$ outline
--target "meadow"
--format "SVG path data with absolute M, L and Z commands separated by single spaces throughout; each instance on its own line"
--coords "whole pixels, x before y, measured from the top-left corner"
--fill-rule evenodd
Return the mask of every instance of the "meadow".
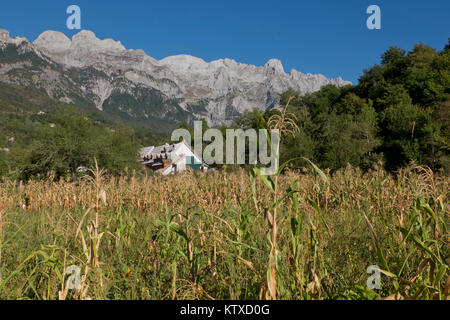
M 0 299 L 304 299 L 450 299 L 450 249 L 448 197 L 449 177 L 432 171 L 428 167 L 410 166 L 391 175 L 381 168 L 365 172 L 349 166 L 331 174 L 310 167 L 295 171 L 288 170 L 272 179 L 266 179 L 242 169 L 234 172 L 220 171 L 205 174 L 188 172 L 169 177 L 149 176 L 110 177 L 102 170 L 94 168 L 91 173 L 75 182 L 51 179 L 27 182 L 5 181 L 0 184 Z M 381 289 L 369 289 L 367 267 L 377 265 L 381 270 Z M 69 289 L 75 275 L 69 272 L 69 266 L 79 266 L 80 281 L 78 289 Z

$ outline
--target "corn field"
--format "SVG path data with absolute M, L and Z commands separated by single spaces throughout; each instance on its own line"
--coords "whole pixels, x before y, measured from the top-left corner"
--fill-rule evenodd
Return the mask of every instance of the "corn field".
M 152 176 L 146 177 L 134 176 L 110 177 L 99 168 L 75 182 L 47 180 L 29 182 L 5 181 L 0 184 L 0 299 L 243 299 L 450 299 L 450 250 L 448 194 L 449 177 L 437 174 L 425 167 L 411 166 L 392 175 L 381 169 L 365 172 L 350 166 L 332 174 L 308 168 L 298 171 L 289 170 L 269 180 L 242 169 L 235 172 L 219 171 L 205 174 L 188 172 L 169 177 Z M 369 289 L 367 268 L 373 265 L 379 266 L 381 276 L 380 289 Z

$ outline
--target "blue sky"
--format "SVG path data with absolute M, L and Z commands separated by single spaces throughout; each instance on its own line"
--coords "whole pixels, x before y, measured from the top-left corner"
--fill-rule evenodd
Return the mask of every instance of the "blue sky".
M 363 70 L 380 61 L 380 56 L 389 46 L 396 45 L 408 50 L 415 44 L 421 42 L 441 50 L 450 38 L 450 1 L 446 0 L 308 0 L 281 0 L 275 1 L 255 0 L 208 0 L 171 1 L 135 0 L 120 1 L 90 0 L 47 0 L 11 1 L 3 0 L 0 6 L 0 28 L 8 29 L 13 36 L 24 36 L 33 41 L 44 30 L 59 30 L 70 37 L 77 32 L 66 29 L 66 8 L 72 4 L 80 5 L 82 13 L 82 28 L 94 31 L 99 38 L 112 38 L 120 41 L 129 49 L 144 49 L 146 53 L 158 59 L 177 54 L 190 54 L 208 61 L 224 58 L 231 58 L 237 61 L 262 66 L 272 57 L 282 60 L 286 73 L 293 68 L 305 73 L 321 73 L 329 77 L 340 77 L 356 83 Z M 382 30 L 368 30 L 366 26 L 366 9 L 371 3 L 381 7 Z

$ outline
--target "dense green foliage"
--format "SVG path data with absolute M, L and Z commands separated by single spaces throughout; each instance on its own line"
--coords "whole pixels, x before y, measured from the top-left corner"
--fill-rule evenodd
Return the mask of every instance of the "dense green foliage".
M 25 180 L 38 176 L 45 177 L 52 173 L 56 178 L 63 177 L 71 177 L 76 179 L 77 167 L 93 167 L 94 157 L 99 164 L 111 174 L 119 174 L 129 170 L 137 170 L 142 169 L 138 161 L 138 150 L 140 145 L 134 131 L 130 128 L 123 126 L 118 126 L 111 128 L 80 114 L 76 109 L 64 108 L 52 114 L 29 115 L 7 114 L 1 123 L 5 140 L 13 138 L 8 145 L 12 149 L 7 153 L 3 152 L 0 158 L 0 172 L 3 176 L 11 169 L 16 171 L 18 178 Z M 141 133 L 142 140 L 146 136 Z
M 21 166 L 21 173 L 23 180 L 38 175 L 44 175 L 52 171 L 59 177 L 68 174 L 75 175 L 79 166 L 92 167 L 94 158 L 98 159 L 99 164 L 113 174 L 122 173 L 127 166 L 133 166 L 129 169 L 138 169 L 137 154 L 139 146 L 133 139 L 131 130 L 125 128 L 111 129 L 96 125 L 93 121 L 80 115 L 73 108 L 57 112 L 52 118 L 54 122 L 51 126 L 43 126 L 37 130 L 35 138 L 23 158 L 24 162 Z
M 146 128 L 150 127 L 155 130 L 167 133 L 176 128 L 177 124 L 181 121 L 188 119 L 190 114 L 179 106 L 177 100 L 168 98 L 158 90 L 139 87 L 134 89 L 133 95 L 126 93 L 122 93 L 118 90 L 113 92 L 109 98 L 105 101 L 103 106 L 104 112 L 121 119 L 134 127 Z
M 285 104 L 290 96 L 295 96 L 289 107 L 289 111 L 295 114 L 300 131 L 294 136 L 285 136 L 281 148 L 281 163 L 289 159 L 304 157 L 310 159 L 321 167 L 336 170 L 349 164 L 367 169 L 382 161 L 388 170 L 394 170 L 413 162 L 449 172 L 450 127 L 449 123 L 450 97 L 450 50 L 448 45 L 441 52 L 419 43 L 409 53 L 397 47 L 390 47 L 381 57 L 381 63 L 364 71 L 357 85 L 338 88 L 334 86 L 325 86 L 318 92 L 302 96 L 297 92 L 290 90 L 281 95 L 281 104 Z M 73 112 L 70 121 L 64 113 L 54 113 L 61 107 L 38 89 L 4 84 L 0 84 L 0 176 L 12 171 L 24 179 L 54 171 L 58 175 L 73 174 L 77 167 L 92 165 L 94 155 L 112 174 L 122 172 L 127 166 L 130 170 L 136 167 L 135 155 L 139 146 L 157 145 L 168 141 L 169 137 L 161 127 L 173 127 L 183 119 L 166 119 L 151 131 L 142 124 L 152 119 L 139 116 L 142 120 L 138 123 L 122 115 L 94 110 L 81 104 L 76 108 L 85 114 L 81 117 Z M 109 110 L 109 103 L 118 104 L 125 110 L 130 109 L 152 115 L 164 98 L 156 94 L 140 94 L 141 100 L 135 101 L 127 96 L 114 95 L 105 103 L 105 110 Z M 259 111 L 246 112 L 233 126 L 246 129 L 261 127 Z M 271 108 L 263 115 L 266 120 L 279 111 Z M 121 118 L 133 126 L 133 130 L 123 127 Z M 291 162 L 294 167 L 303 166 L 302 160 Z M 165 101 L 178 111 L 176 101 Z M 56 128 L 50 128 L 50 123 L 56 123 Z M 185 122 L 180 127 L 189 128 Z M 206 121 L 202 129 L 207 130 Z M 85 122 L 84 116 L 91 120 Z
M 6 160 L 6 156 L 5 156 L 4 152 L 0 151 L 0 176 L 4 176 L 4 175 L 8 174 L 9 170 L 9 168 L 8 164 Z
M 281 101 L 284 105 L 290 96 L 296 96 L 288 109 L 298 117 L 297 123 L 301 130 L 295 137 L 286 137 L 281 149 L 282 161 L 301 156 L 308 157 L 323 167 L 336 170 L 349 164 L 365 168 L 373 167 L 380 159 L 384 162 L 387 169 L 392 170 L 413 162 L 430 166 L 433 169 L 450 170 L 449 153 L 450 148 L 449 121 L 450 77 L 450 53 L 448 46 L 442 51 L 438 51 L 419 43 L 408 53 L 396 47 L 392 47 L 383 54 L 381 64 L 364 71 L 357 85 L 338 88 L 331 86 L 324 87 L 318 92 L 302 96 L 291 90 L 282 94 Z M 252 112 L 244 115 L 237 123 L 243 128 L 256 127 L 257 112 Z M 263 116 L 267 119 L 277 110 L 270 110 Z

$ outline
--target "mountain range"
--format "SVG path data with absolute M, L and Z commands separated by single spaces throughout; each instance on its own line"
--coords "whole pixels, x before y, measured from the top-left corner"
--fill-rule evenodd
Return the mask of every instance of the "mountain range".
M 109 39 L 101 40 L 91 31 L 83 30 L 70 39 L 61 32 L 45 31 L 33 43 L 22 37 L 11 38 L 8 31 L 0 29 L 0 107 L 6 105 L 13 109 L 18 95 L 31 105 L 37 101 L 42 103 L 35 108 L 45 108 L 45 104 L 49 101 L 96 111 L 142 127 L 169 130 L 183 121 L 189 123 L 196 119 L 204 119 L 212 126 L 229 125 L 245 111 L 256 109 L 263 111 L 269 108 L 279 107 L 279 95 L 290 88 L 303 94 L 318 91 L 322 86 L 329 85 L 342 86 L 352 84 L 339 78 L 329 79 L 322 75 L 304 74 L 296 70 L 286 73 L 280 60 L 271 59 L 262 67 L 240 63 L 230 59 L 222 59 L 210 62 L 188 55 L 171 56 L 161 60 L 154 59 L 142 50 L 127 50 L 120 42 Z

